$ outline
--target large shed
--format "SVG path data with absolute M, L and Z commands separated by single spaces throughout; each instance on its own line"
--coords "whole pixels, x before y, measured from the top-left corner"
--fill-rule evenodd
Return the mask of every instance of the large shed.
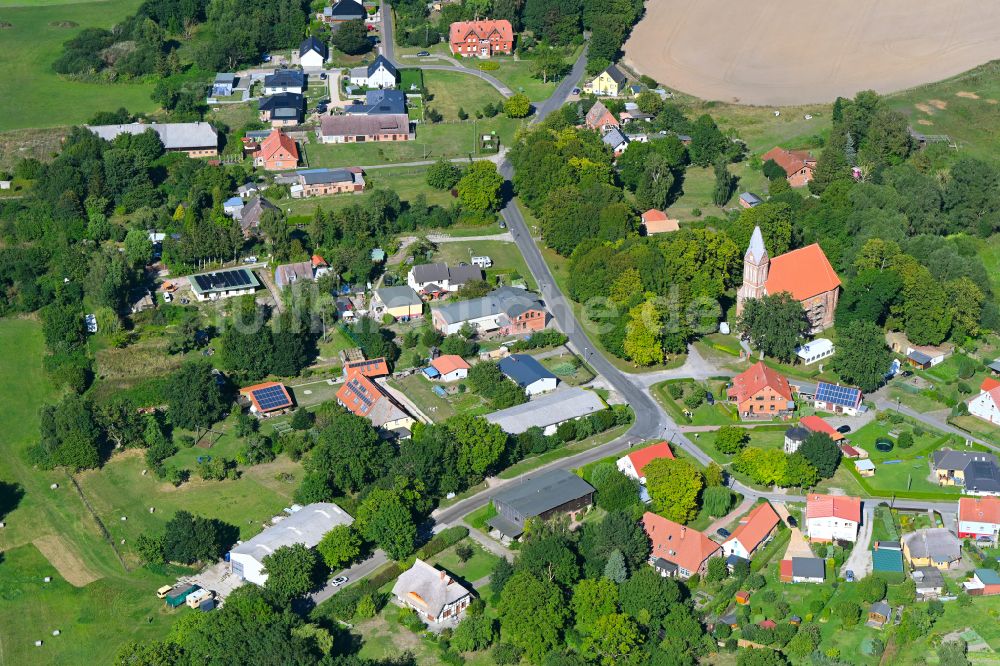
M 563 469 L 555 469 L 534 477 L 525 479 L 496 494 L 491 500 L 498 514 L 489 521 L 489 525 L 505 540 L 517 538 L 524 530 L 524 522 L 531 517 L 545 520 L 557 514 L 573 512 L 590 506 L 593 502 L 594 488 L 580 477 Z

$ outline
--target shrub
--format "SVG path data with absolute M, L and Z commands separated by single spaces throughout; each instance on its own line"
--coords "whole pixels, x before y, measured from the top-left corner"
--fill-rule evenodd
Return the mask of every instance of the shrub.
M 902 449 L 906 449 L 911 448 L 914 442 L 914 438 L 912 433 L 908 431 L 900 433 L 897 439 L 897 445 Z
M 677 400 L 682 398 L 684 393 L 682 384 L 676 383 L 671 383 L 667 385 L 667 389 L 668 393 L 672 399 Z
M 510 643 L 500 643 L 493 648 L 491 655 L 494 662 L 499 666 L 509 666 L 517 664 L 521 661 L 522 652 L 520 648 Z
M 488 60 L 477 63 L 478 68 L 483 71 L 497 71 L 500 67 L 500 63 L 495 61 L 490 61 Z
M 421 559 L 425 560 L 430 558 L 467 537 L 469 533 L 468 528 L 461 526 L 454 526 L 441 531 L 418 551 L 416 556 Z

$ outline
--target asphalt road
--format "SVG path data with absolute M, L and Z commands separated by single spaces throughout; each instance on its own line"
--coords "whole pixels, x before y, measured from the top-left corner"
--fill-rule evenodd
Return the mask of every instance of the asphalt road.
M 391 6 L 384 0 L 380 3 L 381 23 L 381 36 L 380 51 L 382 56 L 392 64 L 398 67 L 400 63 L 396 62 L 394 49 L 393 20 Z
M 334 586 L 328 582 L 324 588 L 312 594 L 311 598 L 317 605 L 328 599 L 341 590 L 361 580 L 389 561 L 385 553 L 381 550 L 376 550 L 368 559 L 356 564 L 349 568 L 331 576 L 331 579 L 338 576 L 345 576 L 349 579 L 346 584 L 339 586 Z

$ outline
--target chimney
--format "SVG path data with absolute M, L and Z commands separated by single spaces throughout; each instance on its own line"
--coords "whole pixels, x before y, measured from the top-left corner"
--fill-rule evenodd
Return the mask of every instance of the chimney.
M 681 526 L 680 537 L 682 539 L 685 537 L 686 533 L 686 526 Z

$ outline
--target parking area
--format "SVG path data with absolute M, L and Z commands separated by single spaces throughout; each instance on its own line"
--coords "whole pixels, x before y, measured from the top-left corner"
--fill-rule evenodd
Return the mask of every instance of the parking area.
M 244 584 L 243 580 L 229 572 L 229 564 L 224 561 L 220 561 L 215 564 L 196 574 L 188 577 L 189 581 L 215 593 L 217 601 L 221 603 L 237 588 Z

